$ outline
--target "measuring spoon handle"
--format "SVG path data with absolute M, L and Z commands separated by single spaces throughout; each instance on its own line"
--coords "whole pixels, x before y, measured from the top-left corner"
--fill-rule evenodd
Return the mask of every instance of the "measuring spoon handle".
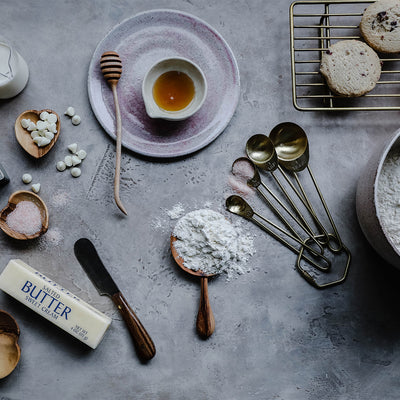
M 208 277 L 201 277 L 201 291 L 199 308 L 197 317 L 197 321 L 196 325 L 198 334 L 205 339 L 212 335 L 214 331 L 215 327 L 215 321 L 213 313 L 210 304 L 208 294 Z

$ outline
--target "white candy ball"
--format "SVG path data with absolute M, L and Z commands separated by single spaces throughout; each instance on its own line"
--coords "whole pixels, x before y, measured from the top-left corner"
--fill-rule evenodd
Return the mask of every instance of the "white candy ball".
M 68 150 L 72 153 L 76 153 L 77 151 L 77 147 L 78 149 L 77 143 L 73 143 L 68 146 Z
M 66 162 L 61 161 L 57 162 L 56 166 L 57 170 L 61 172 L 65 170 L 66 168 L 66 164 L 64 163 Z
M 68 116 L 73 117 L 75 115 L 75 111 L 74 107 L 70 106 L 69 106 L 65 112 L 64 114 Z
M 72 165 L 72 157 L 70 156 L 66 156 L 64 159 L 64 163 L 65 163 L 67 167 L 71 167 Z
M 71 120 L 73 125 L 79 125 L 81 123 L 81 119 L 79 115 L 75 115 L 71 118 L 73 119 Z
M 29 125 L 30 119 L 22 119 L 21 122 L 21 126 L 25 129 L 27 129 Z
M 75 155 L 74 155 L 71 157 L 72 161 L 72 166 L 75 166 L 80 164 L 81 163 L 81 159 Z
M 24 175 L 23 173 L 22 179 L 23 183 L 28 184 L 32 181 L 32 176 L 30 174 L 26 173 Z
M 49 115 L 50 114 L 46 111 L 42 111 L 44 112 L 40 113 L 40 119 L 43 121 L 47 120 L 47 119 Z
M 29 120 L 28 127 L 26 128 L 28 131 L 32 131 L 37 129 L 36 124 L 32 121 Z
M 57 134 L 57 127 L 56 123 L 49 123 L 48 128 L 49 131 L 55 134 L 56 132 Z
M 41 187 L 40 183 L 36 183 L 37 184 L 33 184 L 31 187 L 31 188 L 34 193 L 38 193 L 39 192 Z
M 52 113 L 48 115 L 47 120 L 50 124 L 55 123 L 57 122 L 57 118 L 58 119 L 56 114 Z
M 80 150 L 76 153 L 77 157 L 82 160 L 86 158 L 87 154 L 85 150 L 82 149 Z
M 53 133 L 49 131 L 45 131 L 44 133 L 44 137 L 50 140 L 50 141 L 53 140 L 54 136 L 54 133 Z
M 75 167 L 71 169 L 71 175 L 76 178 L 80 176 L 81 174 L 81 169 L 77 167 Z

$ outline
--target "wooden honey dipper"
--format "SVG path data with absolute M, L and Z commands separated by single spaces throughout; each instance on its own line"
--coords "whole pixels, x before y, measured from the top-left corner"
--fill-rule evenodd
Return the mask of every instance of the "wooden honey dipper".
M 103 52 L 100 61 L 100 67 L 104 77 L 112 91 L 115 105 L 116 123 L 116 158 L 114 182 L 114 196 L 116 204 L 123 213 L 127 215 L 127 213 L 119 197 L 120 177 L 121 151 L 121 140 L 122 132 L 121 117 L 117 92 L 117 85 L 122 73 L 122 63 L 118 54 L 113 51 Z

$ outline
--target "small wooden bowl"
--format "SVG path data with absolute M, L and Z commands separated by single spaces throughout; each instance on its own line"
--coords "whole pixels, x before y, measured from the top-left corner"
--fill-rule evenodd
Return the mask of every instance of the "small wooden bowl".
M 17 191 L 12 194 L 9 199 L 7 205 L 0 213 L 0 229 L 9 236 L 16 239 L 21 240 L 33 239 L 38 237 L 45 233 L 48 229 L 49 222 L 48 211 L 46 206 L 43 200 L 37 195 L 31 192 L 27 191 Z M 34 234 L 28 235 L 12 230 L 7 224 L 6 220 L 8 215 L 15 210 L 17 204 L 22 201 L 29 201 L 34 203 L 40 210 L 42 226 L 40 230 Z
M 39 110 L 29 110 L 25 111 L 18 116 L 15 123 L 15 133 L 17 141 L 26 152 L 35 158 L 40 158 L 47 154 L 52 148 L 55 144 L 59 136 L 60 132 L 60 119 L 57 113 L 52 110 L 48 109 Z M 57 132 L 54 137 L 49 144 L 43 147 L 38 147 L 33 141 L 31 137 L 30 132 L 21 126 L 21 119 L 29 119 L 36 123 L 40 120 L 40 115 L 43 111 L 47 111 L 48 113 L 52 113 L 57 115 L 57 120 L 56 124 L 57 128 Z
M 20 334 L 20 330 L 17 323 L 13 317 L 8 313 L 0 309 L 0 379 L 4 378 L 10 374 L 15 368 L 20 360 L 21 352 L 20 348 L 18 344 L 18 339 Z

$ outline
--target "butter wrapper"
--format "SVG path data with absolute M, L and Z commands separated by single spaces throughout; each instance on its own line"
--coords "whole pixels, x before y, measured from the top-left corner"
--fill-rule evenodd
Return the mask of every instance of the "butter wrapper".
M 0 275 L 0 288 L 8 294 L 90 347 L 94 349 L 98 346 L 111 323 L 111 318 L 102 313 L 44 275 L 19 259 L 12 259 L 7 265 Z

